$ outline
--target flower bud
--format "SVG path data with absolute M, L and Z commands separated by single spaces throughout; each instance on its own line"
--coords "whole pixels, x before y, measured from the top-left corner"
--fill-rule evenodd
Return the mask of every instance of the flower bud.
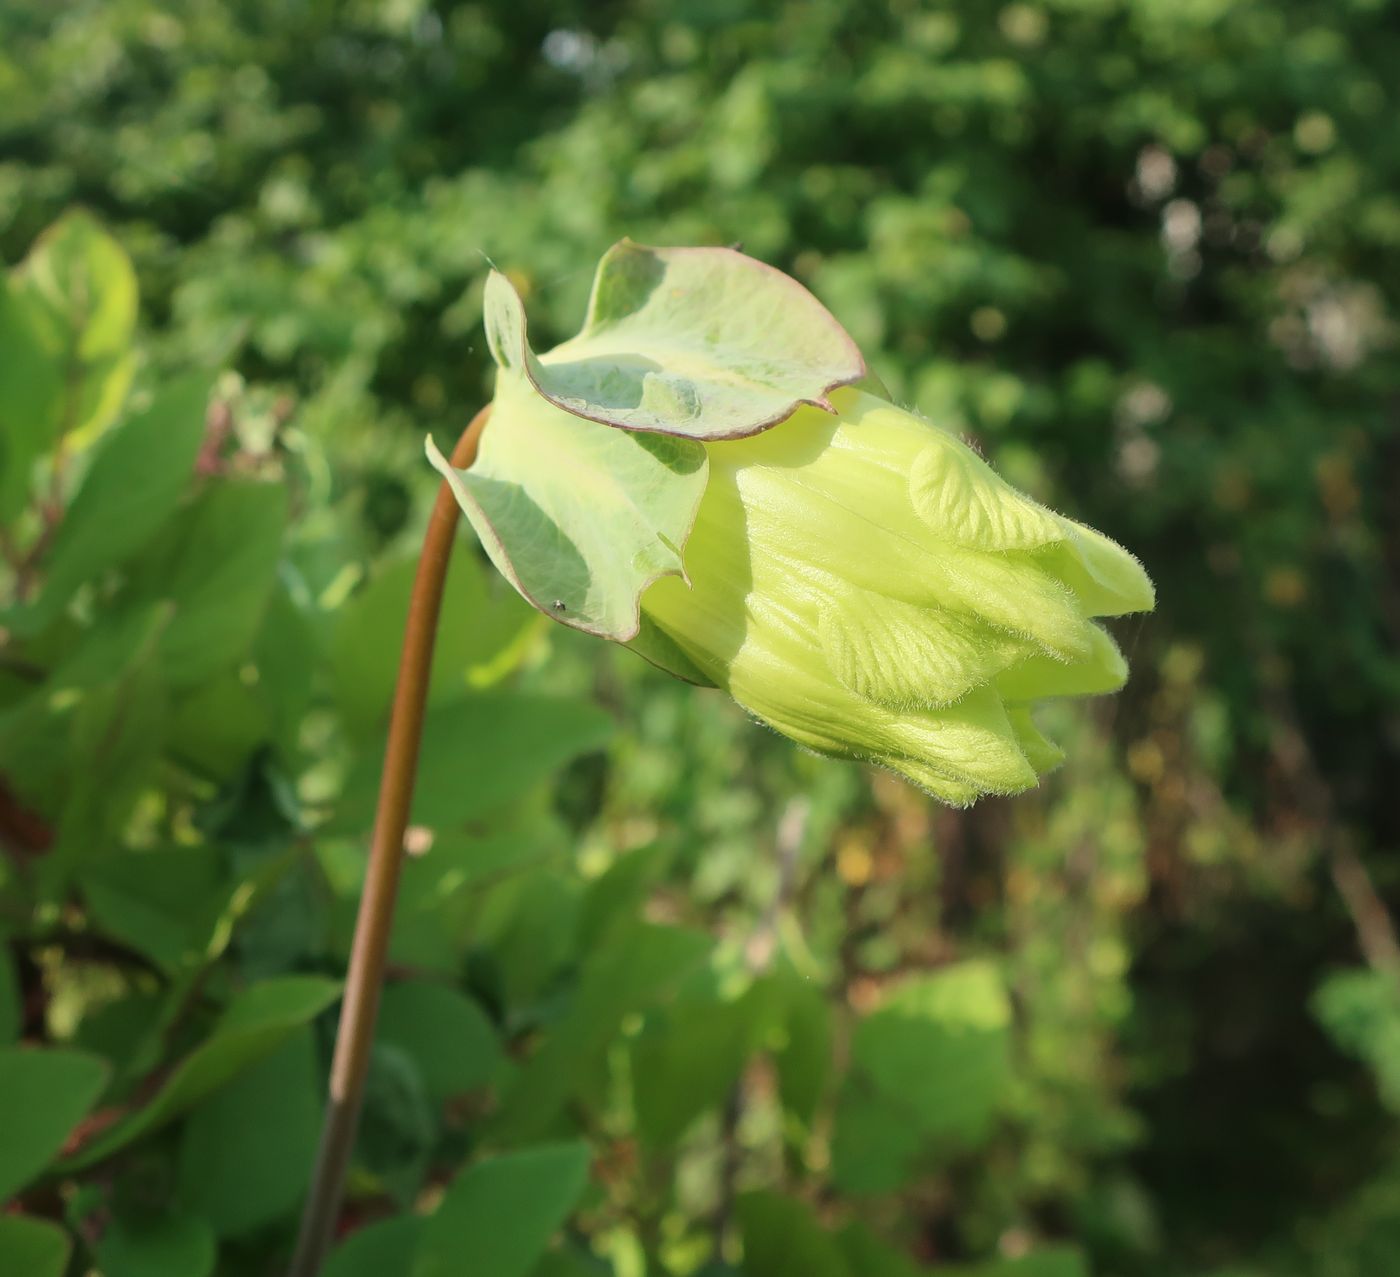
M 985 793 L 1009 794 L 1031 787 L 1062 755 L 1035 727 L 1030 710 L 1042 698 L 1114 691 L 1126 680 L 1126 663 L 1111 637 L 1090 619 L 1152 609 L 1154 590 L 1139 562 L 1109 539 L 1030 500 L 1000 479 L 958 436 L 859 389 L 832 391 L 833 413 L 805 405 L 780 424 L 746 438 L 705 443 L 710 475 L 684 554 L 686 578 L 667 576 L 648 586 L 641 600 L 644 623 L 661 631 L 695 668 L 770 727 L 819 753 L 869 761 L 896 771 L 950 804 L 967 805 Z

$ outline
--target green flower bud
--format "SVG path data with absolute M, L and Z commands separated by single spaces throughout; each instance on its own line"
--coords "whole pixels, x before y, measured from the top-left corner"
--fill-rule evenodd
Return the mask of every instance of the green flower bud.
M 1153 589 L 1138 561 L 1104 536 L 1044 508 L 1007 485 L 957 436 L 860 390 L 833 391 L 834 414 L 806 406 L 773 428 L 743 439 L 705 443 L 711 474 L 683 555 L 687 578 L 663 577 L 642 594 L 642 614 L 700 671 L 763 722 L 818 753 L 871 761 L 900 773 L 947 802 L 964 806 L 985 793 L 1013 793 L 1029 787 L 1062 756 L 1032 723 L 1031 707 L 1042 698 L 1114 691 L 1125 681 L 1126 665 L 1112 638 L 1090 618 L 1152 609 Z
M 523 304 L 505 277 L 493 273 L 484 292 L 487 337 L 499 371 L 491 419 L 473 466 L 459 471 L 428 447 L 495 564 L 527 600 L 562 624 L 621 642 L 678 676 L 722 687 L 757 718 L 814 751 L 883 764 L 952 804 L 1027 789 L 1061 757 L 1031 721 L 1039 699 L 1115 691 L 1127 673 L 1114 641 L 1091 618 L 1149 610 L 1153 589 L 1137 560 L 1102 535 L 1042 507 L 1007 485 L 956 435 L 857 388 L 867 373 L 860 352 L 833 316 L 795 281 L 731 249 L 654 249 L 623 241 L 603 257 L 581 333 L 541 356 L 529 345 Z

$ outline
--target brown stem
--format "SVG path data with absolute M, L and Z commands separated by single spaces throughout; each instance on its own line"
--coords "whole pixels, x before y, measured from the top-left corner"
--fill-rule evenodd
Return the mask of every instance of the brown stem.
M 289 1277 L 316 1277 L 334 1235 L 360 1113 L 384 974 L 411 800 L 414 788 L 433 650 L 444 584 L 460 510 L 446 482 L 440 487 L 423 542 L 410 601 L 367 870 L 355 930 L 330 1077 L 328 1101 L 318 1156 Z M 490 410 L 486 407 L 472 420 L 455 447 L 450 461 L 461 470 L 471 465 Z

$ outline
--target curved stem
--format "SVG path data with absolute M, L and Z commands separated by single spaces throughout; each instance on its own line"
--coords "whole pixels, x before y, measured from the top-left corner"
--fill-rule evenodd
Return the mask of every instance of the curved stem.
M 410 602 L 390 723 L 368 865 L 356 923 L 329 1082 L 329 1092 L 319 1151 L 289 1277 L 315 1277 L 333 1238 L 358 1125 L 385 968 L 408 819 L 415 780 L 438 618 L 460 508 L 446 482 L 440 486 L 424 537 Z M 479 437 L 490 411 L 488 406 L 473 418 L 452 452 L 452 465 L 465 470 L 475 459 Z

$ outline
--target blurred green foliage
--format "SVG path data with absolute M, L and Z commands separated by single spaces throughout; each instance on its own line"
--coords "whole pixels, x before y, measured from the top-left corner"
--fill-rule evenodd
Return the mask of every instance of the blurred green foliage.
M 525 613 L 464 539 L 455 562 L 380 1044 L 335 1277 L 375 1274 L 961 1277 L 1369 1277 L 1396 1269 L 1400 1235 L 1395 773 L 1400 747 L 1400 368 L 1394 357 L 1400 289 L 1400 14 L 1389 0 L 1014 0 L 1010 4 L 646 3 L 192 0 L 4 0 L 0 18 L 0 478 L 0 1044 L 0 1108 L 1 1272 L 167 1277 L 273 1273 L 286 1256 L 312 1151 L 415 543 L 432 486 L 421 437 L 448 445 L 490 390 L 479 303 L 489 258 L 526 294 L 541 349 L 576 328 L 594 261 L 611 241 L 741 244 L 806 282 L 856 336 L 893 396 L 972 435 L 1009 478 L 1134 548 L 1160 585 L 1159 613 L 1119 632 L 1136 672 L 1126 695 L 1054 725 L 1072 759 L 1037 795 L 949 813 L 888 778 L 796 753 L 723 702 Z

